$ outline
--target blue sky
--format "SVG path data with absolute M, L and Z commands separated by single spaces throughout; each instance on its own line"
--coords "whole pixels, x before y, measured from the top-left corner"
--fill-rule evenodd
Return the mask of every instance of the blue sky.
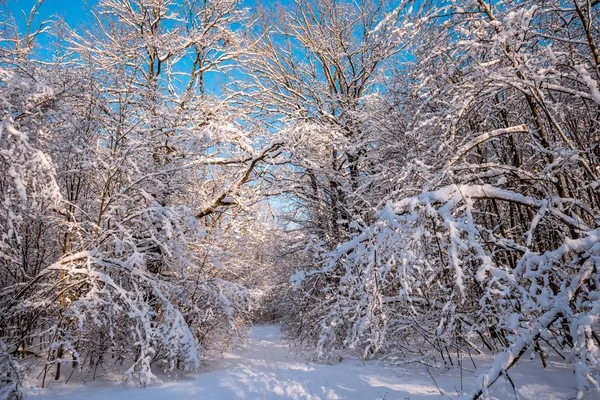
M 87 27 L 86 24 L 95 23 L 92 18 L 91 13 L 92 9 L 98 4 L 99 0 L 45 0 L 39 10 L 34 22 L 34 28 L 37 28 L 42 21 L 59 17 L 63 19 L 73 29 L 83 28 Z M 30 11 L 35 4 L 37 0 L 7 0 L 5 4 L 8 6 L 9 13 L 13 15 L 21 31 L 24 31 L 28 15 Z M 205 83 L 207 91 L 220 92 L 221 86 L 227 82 L 226 76 L 220 73 L 210 72 L 205 75 Z M 37 38 L 39 46 L 37 55 L 43 58 L 51 58 L 54 47 L 47 36 L 43 35 Z M 251 8 L 262 0 L 242 0 L 241 6 Z M 0 0 L 0 8 L 2 8 L 2 0 Z
M 99 0 L 45 0 L 39 11 L 38 18 L 40 21 L 54 15 L 61 15 L 70 26 L 76 26 L 84 22 L 89 15 L 89 11 Z M 21 11 L 23 10 L 27 15 L 37 0 L 8 0 L 8 6 L 13 15 L 16 17 L 19 23 L 25 23 L 25 18 Z
M 98 0 L 45 0 L 39 11 L 39 18 L 47 18 L 53 15 L 61 15 L 72 28 L 85 22 L 89 16 L 89 12 L 98 2 Z M 21 11 L 24 10 L 27 14 L 36 2 L 36 0 L 7 0 L 9 9 L 16 17 L 20 16 L 24 23 L 24 18 Z M 243 0 L 241 4 L 244 7 L 249 7 L 262 0 Z M 267 4 L 271 1 L 267 0 Z

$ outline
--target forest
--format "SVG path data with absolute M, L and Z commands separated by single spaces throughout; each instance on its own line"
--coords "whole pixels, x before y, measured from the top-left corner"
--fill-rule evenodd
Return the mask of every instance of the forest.
M 600 394 L 600 0 L 113 0 L 91 0 L 77 25 L 44 11 L 54 0 L 0 2 L 0 398 L 23 399 L 32 387 L 45 387 L 51 382 L 91 381 L 107 369 L 117 371 L 124 384 L 145 387 L 159 385 L 165 375 L 193 373 L 207 360 L 245 342 L 250 326 L 277 322 L 290 348 L 316 363 L 336 364 L 346 357 L 381 361 L 390 367 L 424 365 L 435 374 L 479 354 L 492 356 L 491 365 L 453 398 L 488 398 L 497 380 L 511 381 L 511 369 L 524 359 L 533 359 L 543 371 L 554 358 L 562 362 L 575 399 Z

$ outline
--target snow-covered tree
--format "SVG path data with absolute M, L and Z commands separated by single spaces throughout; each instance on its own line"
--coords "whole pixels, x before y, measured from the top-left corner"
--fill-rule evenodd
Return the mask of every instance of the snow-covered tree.
M 365 176 L 372 168 L 367 159 L 374 139 L 374 133 L 370 128 L 370 103 L 380 95 L 378 86 L 389 67 L 386 63 L 401 50 L 399 22 L 403 17 L 400 7 L 395 9 L 393 2 L 363 2 L 307 1 L 301 0 L 260 15 L 259 22 L 252 32 L 256 37 L 254 44 L 244 55 L 244 70 L 249 75 L 239 85 L 254 106 L 257 117 L 278 128 L 288 157 L 288 173 L 279 175 L 277 179 L 287 202 L 295 205 L 289 218 L 305 227 L 305 231 L 330 248 L 348 236 L 350 219 L 370 213 L 368 200 L 361 191 Z
M 8 232 L 3 239 L 3 260 L 19 279 L 2 276 L 2 335 L 7 351 L 29 358 L 34 354 L 43 357 L 41 378 L 43 386 L 50 371 L 58 381 L 64 363 L 91 379 L 109 363 L 123 365 L 124 379 L 148 386 L 158 379 L 156 372 L 199 367 L 201 357 L 242 335 L 249 319 L 254 293 L 221 267 L 224 254 L 212 243 L 224 237 L 232 218 L 226 216 L 233 206 L 241 208 L 253 198 L 255 173 L 279 145 L 258 142 L 237 123 L 225 102 L 205 88 L 205 74 L 224 68 L 237 54 L 240 38 L 232 29 L 244 19 L 244 11 L 231 1 L 198 2 L 102 0 L 94 15 L 96 24 L 86 30 L 64 30 L 65 55 L 53 64 L 24 58 L 15 66 L 7 55 L 2 72 L 3 97 L 2 154 L 6 162 L 2 223 Z M 19 269 L 21 258 L 8 252 L 20 250 L 8 241 L 20 242 L 19 229 L 25 217 L 32 217 L 27 238 L 34 240 L 34 228 L 52 216 L 53 224 L 38 227 L 43 256 L 30 272 Z M 35 148 L 27 140 L 28 131 L 35 135 Z M 23 70 L 30 81 L 14 78 Z M 217 227 L 214 222 L 221 217 L 225 221 Z
M 317 347 L 317 357 L 324 360 L 337 359 L 339 352 L 351 349 L 365 357 L 382 356 L 395 363 L 426 362 L 441 368 L 451 363 L 455 353 L 490 351 L 497 355 L 496 361 L 466 398 L 488 395 L 488 388 L 528 351 L 538 355 L 544 365 L 548 352 L 556 352 L 572 361 L 580 397 L 591 386 L 598 386 L 598 247 L 599 204 L 598 199 L 598 95 L 597 4 L 593 2 L 525 1 L 449 1 L 416 3 L 406 24 L 409 56 L 384 83 L 389 90 L 375 111 L 381 135 L 371 153 L 380 167 L 366 180 L 380 208 L 376 222 L 366 224 L 356 218 L 358 231 L 351 239 L 323 257 L 323 265 L 297 273 L 295 280 L 303 313 L 292 323 L 303 331 L 302 339 Z

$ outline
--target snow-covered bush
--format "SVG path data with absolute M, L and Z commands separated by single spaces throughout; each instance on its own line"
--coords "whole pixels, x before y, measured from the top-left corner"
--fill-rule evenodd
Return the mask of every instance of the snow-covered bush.
M 27 379 L 24 367 L 19 364 L 9 352 L 4 342 L 0 341 L 0 398 L 11 400 L 20 400 L 24 398 L 23 390 Z

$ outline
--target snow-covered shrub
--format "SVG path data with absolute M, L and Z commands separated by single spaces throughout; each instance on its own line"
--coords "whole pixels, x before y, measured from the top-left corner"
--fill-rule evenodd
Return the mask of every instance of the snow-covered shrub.
M 567 344 L 573 347 L 572 355 L 581 393 L 592 383 L 597 386 L 598 344 L 592 333 L 598 327 L 598 267 L 600 260 L 599 230 L 588 227 L 586 223 L 563 214 L 565 204 L 556 199 L 537 199 L 487 185 L 454 185 L 390 204 L 380 213 L 378 222 L 335 251 L 321 269 L 297 274 L 295 278 L 303 288 L 318 288 L 320 280 L 327 279 L 327 287 L 307 293 L 322 298 L 325 305 L 317 308 L 305 319 L 319 326 L 318 358 L 325 360 L 338 358 L 338 351 L 346 348 L 359 350 L 365 358 L 375 353 L 393 362 L 429 360 L 441 365 L 448 363 L 449 349 L 459 349 L 464 352 L 478 351 L 474 343 L 482 343 L 491 350 L 500 352 L 500 360 L 480 382 L 484 390 L 528 350 L 537 350 L 540 341 L 559 340 L 561 346 Z M 529 244 L 499 237 L 489 229 L 475 207 L 488 201 L 529 206 L 539 217 L 531 224 L 529 232 L 544 236 L 544 226 L 576 226 L 581 232 L 578 239 L 565 238 L 559 247 L 537 250 L 530 247 L 536 236 L 525 239 Z M 505 264 L 511 258 L 515 264 Z
M 10 400 L 20 400 L 24 398 L 24 389 L 27 378 L 25 368 L 19 364 L 9 352 L 4 342 L 0 341 L 0 398 Z

